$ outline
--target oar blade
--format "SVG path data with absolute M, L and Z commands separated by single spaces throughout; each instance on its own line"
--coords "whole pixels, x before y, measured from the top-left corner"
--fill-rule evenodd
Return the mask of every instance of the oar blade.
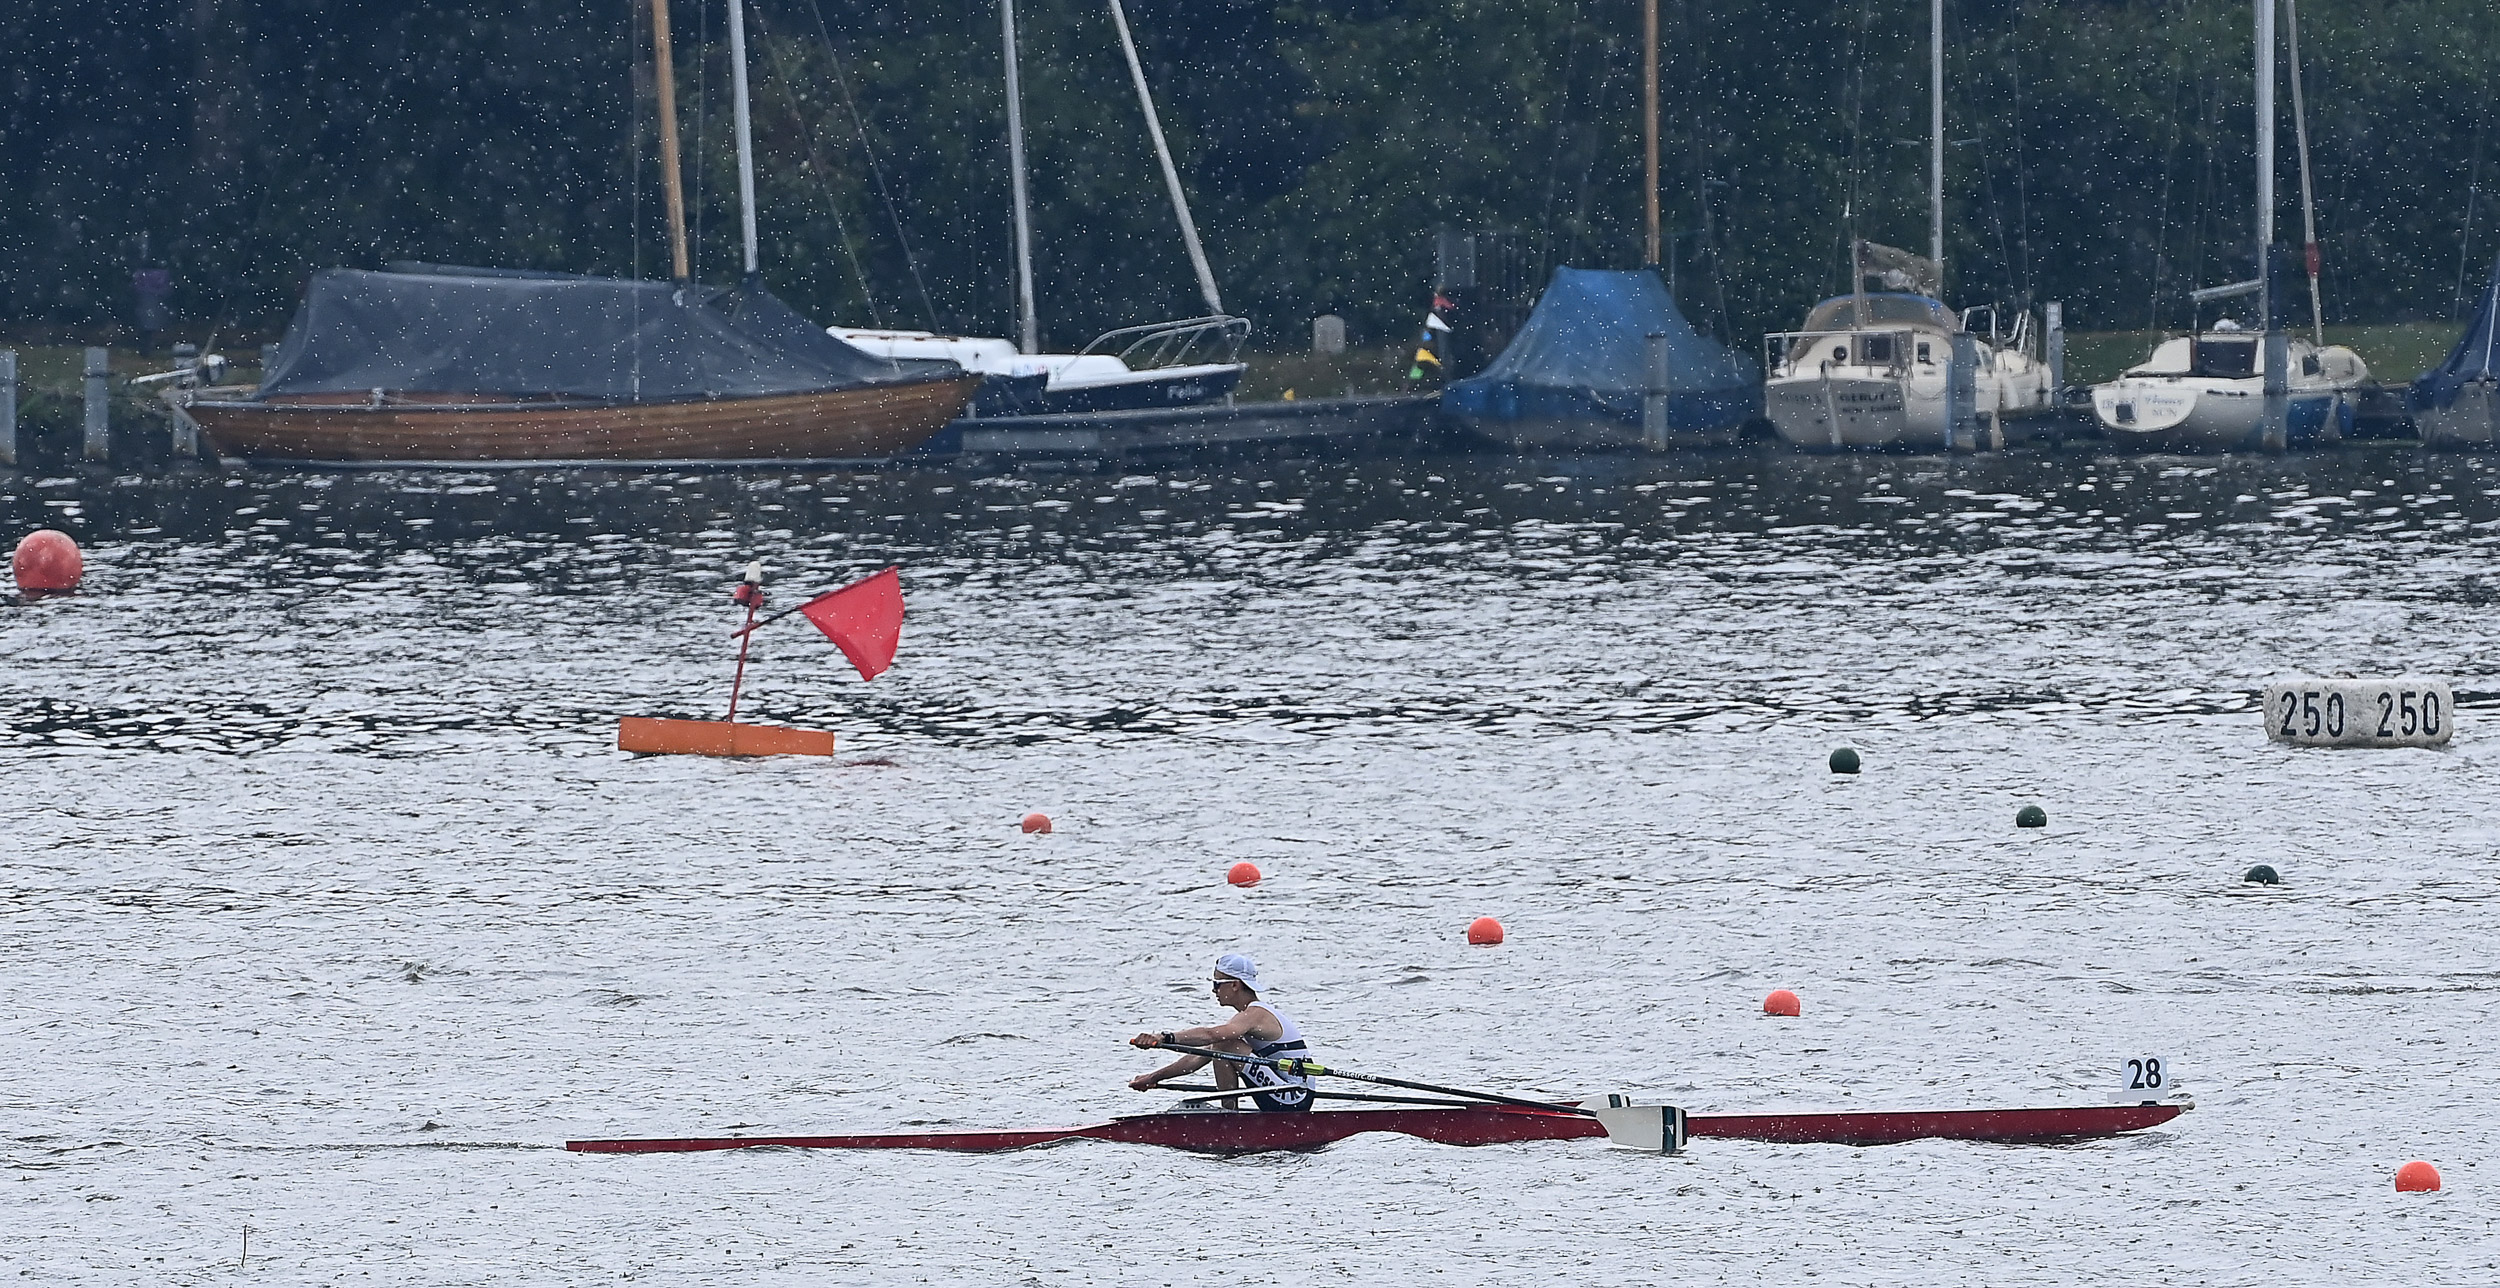
M 1617 1093 L 1597 1098 L 1587 1105 L 1604 1129 L 1612 1145 L 1645 1153 L 1674 1154 L 1681 1152 L 1687 1141 L 1686 1112 L 1675 1106 L 1633 1103 L 1630 1096 Z

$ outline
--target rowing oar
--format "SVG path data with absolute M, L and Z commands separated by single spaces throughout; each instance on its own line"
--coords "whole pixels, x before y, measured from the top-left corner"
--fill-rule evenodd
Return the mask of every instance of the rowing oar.
M 1331 1068 L 1307 1059 L 1270 1059 L 1172 1043 L 1160 1043 L 1157 1048 L 1191 1055 L 1270 1067 L 1289 1076 L 1327 1076 L 1472 1100 L 1591 1117 L 1597 1116 L 1593 1111 L 1576 1105 L 1501 1095 Z M 1240 1094 L 1253 1094 L 1260 1089 L 1252 1088 Z

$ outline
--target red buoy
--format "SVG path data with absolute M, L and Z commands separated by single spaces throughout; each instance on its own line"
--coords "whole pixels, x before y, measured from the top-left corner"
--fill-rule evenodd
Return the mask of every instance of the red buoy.
M 1765 1015 L 1793 1018 L 1801 1016 L 1801 1002 L 1796 993 L 1784 988 L 1774 990 L 1765 997 L 1763 1008 Z
M 1024 816 L 1021 823 L 1022 832 L 1029 834 L 1037 833 L 1046 834 L 1051 833 L 1053 829 L 1052 821 L 1047 815 L 1039 812 L 1031 812 Z
M 2435 1166 L 2426 1161 L 2416 1160 L 2405 1163 L 2397 1170 L 2394 1181 L 2395 1189 L 2400 1192 L 2428 1192 L 2439 1191 L 2442 1187 L 2441 1177 Z
M 73 591 L 83 577 L 83 556 L 73 539 L 58 530 L 40 529 L 25 536 L 16 547 L 13 558 L 13 572 L 21 592 L 30 595 Z
M 1505 934 L 1502 924 L 1494 917 L 1482 916 L 1473 920 L 1467 928 L 1466 939 L 1469 944 L 1481 946 L 1497 945 L 1504 942 Z
M 1251 862 L 1243 861 L 1232 865 L 1228 872 L 1227 880 L 1234 886 L 1247 888 L 1258 884 L 1263 877 L 1259 868 Z

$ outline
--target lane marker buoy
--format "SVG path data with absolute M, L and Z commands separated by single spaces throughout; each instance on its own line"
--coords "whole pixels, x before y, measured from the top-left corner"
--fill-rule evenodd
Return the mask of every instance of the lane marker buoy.
M 1246 888 L 1257 885 L 1262 880 L 1262 874 L 1259 868 L 1251 862 L 1243 861 L 1232 865 L 1227 874 L 1227 880 L 1233 886 Z
M 1801 1003 L 1797 994 L 1790 990 L 1782 988 L 1773 990 L 1763 1001 L 1763 1012 L 1767 1015 L 1790 1018 L 1801 1016 Z
M 2244 883 L 2266 885 L 2271 886 L 2280 884 L 2280 877 L 2276 869 L 2266 864 L 2260 863 L 2248 869 L 2243 878 Z
M 13 553 L 13 574 L 21 592 L 29 596 L 74 591 L 83 577 L 83 556 L 75 541 L 66 534 L 52 529 L 37 529 L 20 540 Z
M 1854 748 L 1844 746 L 1831 752 L 1829 758 L 1829 768 L 1833 774 L 1853 775 L 1858 774 L 1861 768 L 1861 757 Z
M 2442 1187 L 2441 1177 L 2436 1168 L 2427 1161 L 2416 1160 L 2405 1163 L 2397 1170 L 2394 1180 L 2395 1189 L 2400 1192 L 2438 1192 Z
M 1027 834 L 1050 834 L 1053 830 L 1052 820 L 1046 815 L 1040 812 L 1031 812 L 1022 817 L 1021 830 Z
M 2048 818 L 2044 809 L 2036 805 L 2026 805 L 2019 809 L 2015 820 L 2017 828 L 2043 828 L 2047 826 Z
M 1472 921 L 1466 930 L 1466 940 L 1470 945 L 1485 946 L 1497 945 L 1504 942 L 1505 934 L 1502 924 L 1495 918 L 1488 916 L 1480 916 Z

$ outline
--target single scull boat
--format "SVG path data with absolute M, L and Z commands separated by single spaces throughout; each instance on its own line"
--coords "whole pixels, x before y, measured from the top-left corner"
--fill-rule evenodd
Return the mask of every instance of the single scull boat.
M 940 1131 L 821 1136 L 745 1136 L 567 1141 L 566 1149 L 584 1153 L 627 1154 L 694 1152 L 756 1148 L 1010 1150 L 1082 1139 L 1171 1147 L 1216 1155 L 1314 1148 L 1369 1132 L 1401 1133 L 1448 1145 L 1480 1145 L 1606 1136 L 1599 1120 L 1578 1114 L 1500 1105 L 1462 1107 L 1322 1110 L 1301 1113 L 1173 1112 L 1126 1116 L 1091 1125 L 1059 1128 Z M 1688 1136 L 1790 1143 L 1877 1145 L 1932 1138 L 2018 1144 L 2054 1143 L 2112 1136 L 2157 1126 L 2178 1116 L 2186 1106 L 2159 1103 L 2065 1108 L 1693 1115 L 1685 1119 Z

